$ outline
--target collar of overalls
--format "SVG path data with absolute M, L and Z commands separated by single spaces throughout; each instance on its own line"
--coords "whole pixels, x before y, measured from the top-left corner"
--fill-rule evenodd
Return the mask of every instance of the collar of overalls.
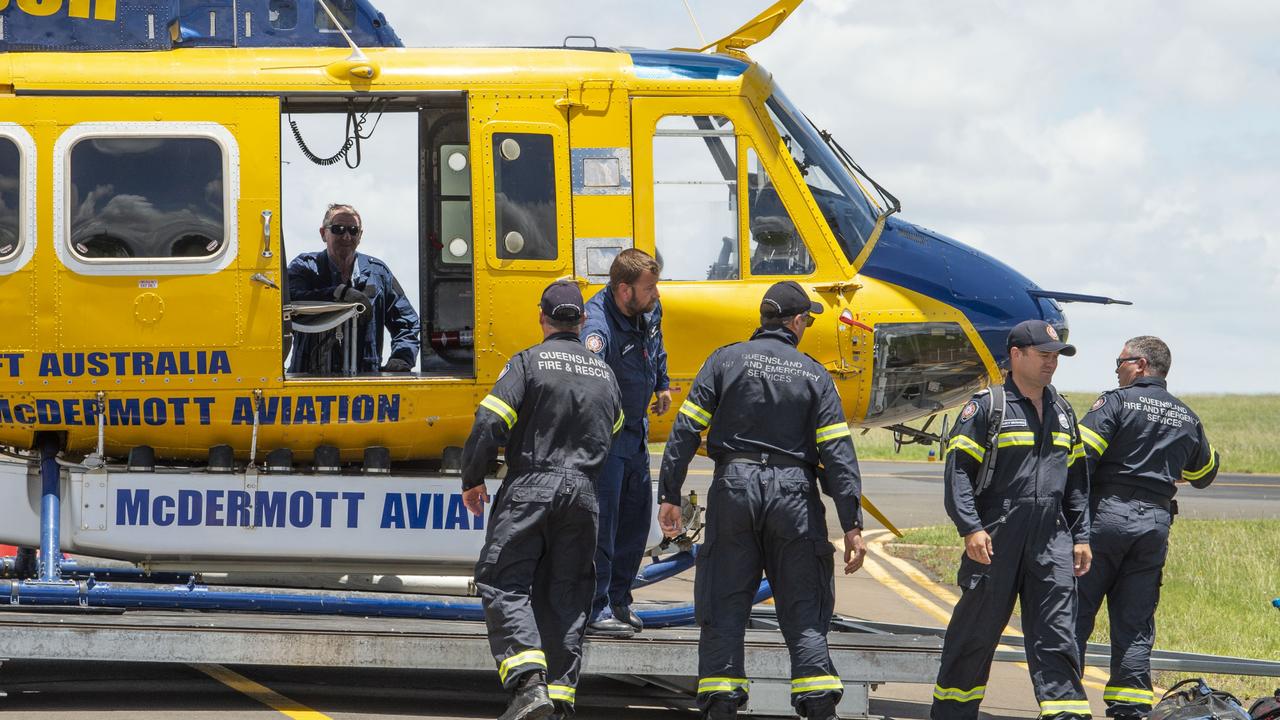
M 576 342 L 580 342 L 580 338 L 578 333 L 570 331 L 563 331 L 554 333 L 546 338 L 546 341 L 557 340 L 568 340 Z
M 751 340 L 765 338 L 778 340 L 793 346 L 798 345 L 798 338 L 791 330 L 784 327 L 776 329 L 767 330 L 763 328 L 759 328 L 751 335 Z
M 1145 376 L 1135 379 L 1131 384 L 1131 386 L 1152 386 L 1159 387 L 1163 389 L 1167 389 L 1167 378 L 1162 378 Z
M 319 258 L 317 262 L 318 269 L 325 277 L 331 281 L 335 279 L 341 282 L 341 273 L 339 269 L 333 262 L 327 249 L 319 251 Z M 352 277 L 353 282 L 361 278 L 364 267 L 367 263 L 365 261 L 366 256 L 357 251 L 353 262 Z
M 612 318 L 615 325 L 632 332 L 642 332 L 645 313 L 640 313 L 633 317 L 626 316 L 617 305 L 614 298 L 614 287 L 611 283 L 606 285 L 604 303 L 607 312 Z
M 1004 386 L 1007 396 L 1015 400 L 1024 399 L 1028 399 L 1014 381 L 1010 372 L 1005 382 Z M 1055 399 L 1055 394 L 1051 385 L 1045 387 L 1043 393 L 1042 400 L 1046 406 L 1051 405 Z

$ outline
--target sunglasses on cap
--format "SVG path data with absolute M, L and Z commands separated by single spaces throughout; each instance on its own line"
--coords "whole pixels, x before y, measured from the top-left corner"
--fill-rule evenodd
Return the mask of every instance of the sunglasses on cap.
M 352 225 L 332 224 L 328 226 L 328 230 L 335 235 L 344 235 L 359 236 L 362 232 L 362 228 L 358 226 Z

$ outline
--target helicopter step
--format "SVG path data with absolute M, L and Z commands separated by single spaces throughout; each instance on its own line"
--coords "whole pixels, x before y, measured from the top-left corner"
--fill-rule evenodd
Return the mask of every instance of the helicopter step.
M 0 643 L 10 661 L 80 658 L 88 661 L 235 664 L 304 667 L 365 667 L 492 672 L 494 666 L 483 624 L 473 622 L 309 616 L 304 617 L 192 612 L 34 613 L 17 608 L 0 612 Z M 939 665 L 941 638 L 918 635 L 880 634 L 848 631 L 848 623 L 835 623 L 830 635 L 831 653 L 846 690 L 839 707 L 843 717 L 866 717 L 870 686 L 886 682 L 933 683 Z M 692 695 L 697 684 L 697 628 L 650 629 L 634 639 L 586 638 L 584 674 L 610 676 Z M 749 705 L 742 712 L 761 717 L 795 716 L 790 704 L 789 656 L 779 631 L 773 629 L 769 610 L 758 611 L 746 636 L 746 671 L 752 682 Z

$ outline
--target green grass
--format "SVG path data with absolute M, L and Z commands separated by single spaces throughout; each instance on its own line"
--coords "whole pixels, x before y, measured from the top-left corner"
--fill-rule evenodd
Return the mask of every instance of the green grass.
M 1280 443 L 1274 430 L 1280 423 L 1280 395 L 1186 395 L 1180 397 L 1200 416 L 1205 425 L 1210 441 L 1222 456 L 1223 473 L 1280 473 Z M 931 448 L 936 449 L 936 445 L 904 445 L 899 453 L 895 455 L 892 432 L 881 429 L 871 429 L 864 434 L 856 429 L 854 438 L 860 459 L 886 460 L 893 459 L 926 461 Z M 1097 397 L 1098 393 L 1066 393 L 1067 398 L 1082 417 Z M 948 412 L 948 426 L 952 426 L 959 409 Z M 941 418 L 934 421 L 929 429 L 936 433 L 941 427 Z M 913 427 L 920 427 L 923 422 L 908 423 Z
M 1178 520 L 1173 527 L 1157 619 L 1157 649 L 1274 660 L 1280 657 L 1280 613 L 1269 603 L 1280 591 L 1280 520 L 1219 521 Z M 949 525 L 907 531 L 895 544 L 913 546 L 895 548 L 895 554 L 914 558 L 942 583 L 953 584 L 963 544 Z M 1280 683 L 1280 679 L 1233 676 L 1205 676 L 1209 684 L 1244 699 L 1270 694 Z M 1109 642 L 1105 606 L 1100 612 L 1092 642 Z M 1155 679 L 1157 685 L 1167 688 L 1185 675 L 1162 671 Z

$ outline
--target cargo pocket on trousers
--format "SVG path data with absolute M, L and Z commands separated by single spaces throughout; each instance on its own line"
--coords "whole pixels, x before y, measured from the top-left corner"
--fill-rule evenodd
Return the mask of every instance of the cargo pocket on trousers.
M 964 591 L 975 591 L 980 589 L 989 572 L 989 567 L 971 560 L 967 556 L 962 559 L 957 575 L 957 585 Z

